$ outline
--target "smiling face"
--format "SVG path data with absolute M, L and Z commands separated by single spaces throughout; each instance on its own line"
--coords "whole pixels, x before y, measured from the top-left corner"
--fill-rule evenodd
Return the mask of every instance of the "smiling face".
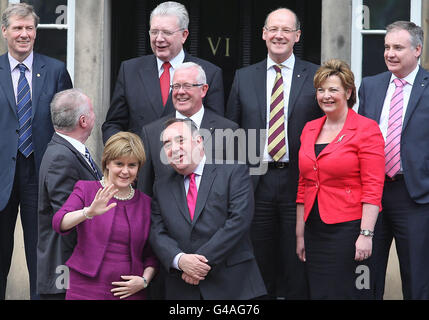
M 187 38 L 189 33 L 187 29 L 181 31 L 178 20 L 178 17 L 170 15 L 159 15 L 153 17 L 150 23 L 150 30 L 154 30 L 171 32 L 171 35 L 166 35 L 162 32 L 158 32 L 157 36 L 150 36 L 150 42 L 153 53 L 162 61 L 170 61 L 179 54 L 182 49 L 185 42 Z
M 21 17 L 16 15 L 9 18 L 9 25 L 6 29 L 3 25 L 2 28 L 2 33 L 7 42 L 8 50 L 12 57 L 21 63 L 31 53 L 33 49 L 36 36 L 36 29 L 34 17 L 30 15 L 26 17 Z
M 198 135 L 193 136 L 189 125 L 183 122 L 177 122 L 168 126 L 163 132 L 162 137 L 163 147 L 169 163 L 179 174 L 187 175 L 193 172 L 203 157 L 202 137 Z
M 296 27 L 296 19 L 294 14 L 290 10 L 284 9 L 280 9 L 271 13 L 268 18 L 265 26 L 263 29 L 262 39 L 265 40 L 269 55 L 272 60 L 277 63 L 281 63 L 286 60 L 292 55 L 294 44 L 299 41 L 301 33 L 300 30 L 295 31 Z M 287 33 L 280 30 L 286 30 L 293 31 Z M 277 32 L 270 32 L 270 30 L 277 30 Z
M 113 183 L 120 193 L 127 193 L 129 190 L 129 185 L 133 183 L 136 178 L 138 171 L 139 167 L 139 163 L 136 157 L 125 156 L 112 160 L 107 163 L 106 168 L 108 170 L 107 179 L 108 183 Z
M 340 78 L 336 75 L 332 75 L 322 82 L 320 86 L 315 90 L 317 91 L 316 95 L 318 103 L 320 107 L 324 112 L 328 116 L 337 116 L 341 115 L 345 112 L 347 112 L 348 107 L 347 102 L 351 95 L 351 89 L 346 90 L 343 85 Z
M 182 87 L 178 90 L 173 89 L 172 96 L 173 104 L 176 110 L 186 117 L 190 117 L 196 113 L 200 110 L 202 106 L 202 102 L 207 92 L 208 88 L 208 84 L 202 84 L 204 85 L 191 87 L 190 89 L 186 90 Z M 198 69 L 194 67 L 190 67 L 176 70 L 173 77 L 173 84 L 178 84 L 182 85 L 186 83 L 191 84 L 198 84 Z
M 419 57 L 422 50 L 421 46 L 413 47 L 411 43 L 411 37 L 408 31 L 401 29 L 395 29 L 385 35 L 385 44 L 384 57 L 386 65 L 389 71 L 399 78 L 404 78 L 414 70 L 417 66 Z

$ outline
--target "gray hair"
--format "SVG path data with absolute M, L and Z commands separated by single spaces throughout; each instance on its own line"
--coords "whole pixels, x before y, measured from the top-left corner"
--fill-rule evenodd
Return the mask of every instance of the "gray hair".
M 386 27 L 386 33 L 389 33 L 398 30 L 403 30 L 407 31 L 410 35 L 410 40 L 412 48 L 416 48 L 420 45 L 423 49 L 423 45 L 424 33 L 422 28 L 414 23 L 409 21 L 396 21 Z
M 1 23 L 2 27 L 6 28 L 7 29 L 9 27 L 10 21 L 9 22 L 10 17 L 14 16 L 18 16 L 22 18 L 27 18 L 25 17 L 31 16 L 35 19 L 34 20 L 35 27 L 37 27 L 40 20 L 40 19 L 33 9 L 33 6 L 25 3 L 17 3 L 13 4 L 10 4 L 3 13 L 2 15 L 2 19 Z
M 154 16 L 176 16 L 178 19 L 178 24 L 179 28 L 184 29 L 188 29 L 189 21 L 189 16 L 185 6 L 177 2 L 172 1 L 168 1 L 160 4 L 151 12 L 150 17 L 150 23 Z
M 186 62 L 181 64 L 175 69 L 174 73 L 175 72 L 179 71 L 177 70 L 185 69 L 196 68 L 198 71 L 198 73 L 196 81 L 201 84 L 206 84 L 207 82 L 207 80 L 206 75 L 204 70 L 199 64 L 192 62 Z
M 296 13 L 290 9 L 285 7 L 281 7 L 279 8 L 274 10 L 268 13 L 268 15 L 267 15 L 264 23 L 264 27 L 268 26 L 267 25 L 268 19 L 271 14 L 276 11 L 281 10 L 286 10 L 292 13 L 295 17 L 295 29 L 300 31 L 301 25 L 300 21 Z
M 51 109 L 51 117 L 53 125 L 56 130 L 60 130 L 68 132 L 73 131 L 76 127 L 79 121 L 79 118 L 83 115 L 88 116 L 90 112 L 90 107 L 89 98 L 79 89 L 73 88 L 56 93 L 50 105 Z

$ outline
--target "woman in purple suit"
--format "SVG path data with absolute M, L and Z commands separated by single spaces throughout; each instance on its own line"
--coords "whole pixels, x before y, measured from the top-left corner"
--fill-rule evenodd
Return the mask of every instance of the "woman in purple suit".
M 65 234 L 75 227 L 77 231 L 77 244 L 70 259 L 66 263 L 70 271 L 69 287 L 66 294 L 66 299 L 77 300 L 145 299 L 145 289 L 154 276 L 158 267 L 158 262 L 149 245 L 148 238 L 150 228 L 151 198 L 132 187 L 138 171 L 145 161 L 145 153 L 140 139 L 137 135 L 126 132 L 119 132 L 111 137 L 106 143 L 102 159 L 102 167 L 104 178 L 100 181 L 78 181 L 75 186 L 73 192 L 66 202 L 53 218 L 53 227 L 58 233 Z

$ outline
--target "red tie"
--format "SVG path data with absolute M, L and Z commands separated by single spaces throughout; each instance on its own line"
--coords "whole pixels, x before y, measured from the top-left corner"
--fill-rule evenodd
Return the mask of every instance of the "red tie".
M 187 196 L 187 203 L 190 215 L 191 221 L 193 220 L 196 205 L 197 195 L 198 192 L 195 180 L 195 173 L 191 173 L 193 174 L 188 175 L 189 179 L 189 186 Z
M 171 64 L 168 62 L 164 62 L 163 65 L 163 70 L 164 70 L 160 78 L 160 83 L 162 99 L 162 100 L 164 107 L 168 99 L 170 86 L 170 73 L 169 68 L 170 70 Z

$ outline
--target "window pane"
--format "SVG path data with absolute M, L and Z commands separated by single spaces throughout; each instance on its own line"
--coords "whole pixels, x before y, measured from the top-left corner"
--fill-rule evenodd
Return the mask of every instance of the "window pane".
M 32 5 L 36 13 L 40 18 L 40 24 L 65 24 L 66 20 L 67 12 L 66 13 L 67 0 L 51 0 L 47 1 L 35 0 L 25 0 L 21 1 Z
M 387 25 L 395 21 L 402 20 L 410 20 L 410 0 L 363 0 L 363 4 L 369 8 L 370 16 L 370 29 L 385 29 Z
M 362 77 L 374 75 L 383 72 L 387 70 L 384 60 L 384 35 L 364 35 L 363 40 Z
M 38 29 L 34 49 L 37 52 L 57 59 L 62 61 L 66 64 L 67 44 L 67 30 L 49 29 Z

